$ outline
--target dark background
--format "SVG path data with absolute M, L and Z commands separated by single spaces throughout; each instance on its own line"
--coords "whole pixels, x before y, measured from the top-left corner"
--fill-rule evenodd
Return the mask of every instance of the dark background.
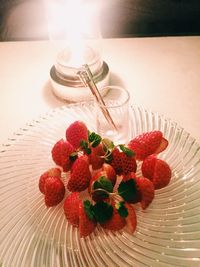
M 102 26 L 102 32 L 105 37 L 138 36 L 148 36 L 183 35 L 200 35 L 200 0 L 117 0 L 112 2 L 109 7 L 105 8 L 101 16 Z
M 200 35 L 200 0 L 100 0 L 105 3 L 100 18 L 103 37 L 112 38 L 131 37 L 162 36 L 185 35 Z M 27 14 L 23 14 L 23 9 L 18 18 L 14 17 L 8 26 L 8 17 L 17 5 L 35 1 L 33 0 L 0 0 L 0 41 L 47 39 L 49 38 L 43 31 L 39 36 L 32 34 L 31 36 L 32 26 L 36 23 L 40 26 L 39 22 L 44 23 L 44 19 L 42 5 L 39 0 L 35 0 L 38 4 L 38 12 L 35 12 L 33 18 L 31 18 L 31 11 L 28 19 L 23 22 L 23 18 L 28 16 Z M 22 19 L 21 25 L 26 24 L 29 34 L 27 35 L 19 34 L 17 38 L 13 33 L 15 30 L 15 25 L 17 25 L 17 31 L 20 31 L 20 20 Z M 97 0 L 84 0 L 87 1 L 99 1 Z M 11 26 L 13 30 L 10 30 Z M 31 22 L 29 26 L 29 21 Z

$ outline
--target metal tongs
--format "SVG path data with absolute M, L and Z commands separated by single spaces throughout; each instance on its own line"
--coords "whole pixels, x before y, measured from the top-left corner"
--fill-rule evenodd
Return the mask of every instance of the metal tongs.
M 94 81 L 92 73 L 88 65 L 86 64 L 84 64 L 82 70 L 79 70 L 77 73 L 80 79 L 84 85 L 85 87 L 89 87 L 92 93 L 96 100 L 100 105 L 101 110 L 108 123 L 116 130 L 117 130 L 117 128 L 111 116 L 101 95 Z

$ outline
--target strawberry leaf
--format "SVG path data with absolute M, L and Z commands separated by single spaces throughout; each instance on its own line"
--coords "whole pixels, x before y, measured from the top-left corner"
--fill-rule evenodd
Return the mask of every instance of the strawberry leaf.
M 95 140 L 96 134 L 95 132 L 89 132 L 89 134 L 88 138 L 89 142 L 93 142 Z
M 80 146 L 84 149 L 87 154 L 91 154 L 91 148 L 90 150 L 89 145 L 87 141 L 83 140 L 80 142 Z
M 78 157 L 78 153 L 76 152 L 72 152 L 69 157 L 71 161 L 75 161 Z
M 107 221 L 112 217 L 113 211 L 113 207 L 109 204 L 105 202 L 100 201 L 102 202 L 98 202 L 93 206 L 92 207 L 92 208 L 96 221 L 100 223 L 103 223 Z
M 90 132 L 89 135 L 88 139 L 90 144 L 91 144 L 92 147 L 95 147 L 99 145 L 102 139 L 100 135 L 99 135 L 94 132 Z
M 106 163 L 110 163 L 112 160 L 112 154 L 108 154 L 106 155 L 105 156 L 105 161 Z
M 105 138 L 103 140 L 102 138 L 102 143 L 106 150 L 113 150 L 115 146 L 113 142 L 114 141 L 109 140 L 111 139 Z
M 101 176 L 100 178 L 93 183 L 93 187 L 94 191 L 96 189 L 103 189 L 111 193 L 113 192 L 113 187 L 112 183 L 108 178 L 107 180 L 106 176 Z
M 90 201 L 89 200 L 85 200 L 83 203 L 84 209 L 89 219 L 94 220 L 95 218 L 94 219 L 94 214 L 92 209 L 92 205 Z
M 118 193 L 125 201 L 130 202 L 135 200 L 137 193 L 138 189 L 137 191 L 136 183 L 134 179 L 130 179 L 127 181 L 122 181 L 119 185 L 118 189 Z
M 132 150 L 121 144 L 122 145 L 119 145 L 120 148 L 122 152 L 124 152 L 126 155 L 132 157 L 130 156 L 135 156 L 135 154 Z
M 109 139 L 108 138 L 104 138 L 103 140 L 102 138 L 102 143 L 104 151 L 105 151 L 105 157 L 104 155 L 105 161 L 105 162 L 110 163 L 112 159 L 112 152 L 115 146 L 113 142 Z
M 124 201 L 120 201 L 122 202 L 118 202 L 116 205 L 116 208 L 118 212 L 121 217 L 127 217 L 128 215 L 128 211 L 124 204 L 126 203 Z
M 99 135 L 96 135 L 95 139 L 91 144 L 92 147 L 95 147 L 99 145 L 102 139 Z

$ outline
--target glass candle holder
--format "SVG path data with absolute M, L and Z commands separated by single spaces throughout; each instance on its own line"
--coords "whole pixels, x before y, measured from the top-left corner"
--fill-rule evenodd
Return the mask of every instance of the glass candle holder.
M 80 80 L 77 74 L 84 64 L 88 65 L 99 88 L 109 84 L 109 70 L 108 66 L 102 58 L 101 44 L 102 38 L 99 23 L 99 12 L 101 7 L 98 1 L 68 0 L 63 0 L 59 1 L 53 0 L 46 0 L 47 18 L 49 27 L 49 36 L 51 40 L 63 40 L 64 47 L 58 54 L 55 60 L 55 62 L 50 71 L 50 79 L 53 91 L 59 98 L 65 99 L 73 102 L 85 100 L 92 98 L 89 88 L 85 88 L 83 83 Z M 106 92 L 102 91 L 102 95 Z
M 96 121 L 96 129 L 97 133 L 101 135 L 103 138 L 107 138 L 111 140 L 116 144 L 125 144 L 128 142 L 130 135 L 129 117 L 130 99 L 130 94 L 125 88 L 117 86 L 111 86 L 113 85 L 105 87 L 107 88 L 107 94 L 103 98 L 103 104 L 96 101 L 95 103 Z M 114 123 L 115 124 L 111 124 L 107 119 L 102 110 L 107 110 Z

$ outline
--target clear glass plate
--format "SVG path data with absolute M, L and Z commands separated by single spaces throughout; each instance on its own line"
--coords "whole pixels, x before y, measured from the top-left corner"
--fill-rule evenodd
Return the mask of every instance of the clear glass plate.
M 49 267 L 80 266 L 84 267 L 119 266 L 200 266 L 200 146 L 192 137 L 174 122 L 159 115 L 138 107 L 131 107 L 131 135 L 134 136 L 140 133 L 156 129 L 163 131 L 165 136 L 169 141 L 169 148 L 160 156 L 167 161 L 173 170 L 173 176 L 170 184 L 163 189 L 156 191 L 155 199 L 148 209 L 143 212 L 139 205 L 135 205 L 138 222 L 137 230 L 132 236 L 123 230 L 115 233 L 107 232 L 99 227 L 88 238 L 80 239 L 77 230 L 67 223 L 62 210 L 62 203 L 54 208 L 46 208 L 41 194 L 38 189 L 38 179 L 41 173 L 53 165 L 50 152 L 54 142 L 65 136 L 65 128 L 76 119 L 85 121 L 90 129 L 93 130 L 93 104 L 82 103 L 68 106 L 54 110 L 23 128 L 10 139 L 8 144 L 0 146 L 0 257 L 0 267 Z

